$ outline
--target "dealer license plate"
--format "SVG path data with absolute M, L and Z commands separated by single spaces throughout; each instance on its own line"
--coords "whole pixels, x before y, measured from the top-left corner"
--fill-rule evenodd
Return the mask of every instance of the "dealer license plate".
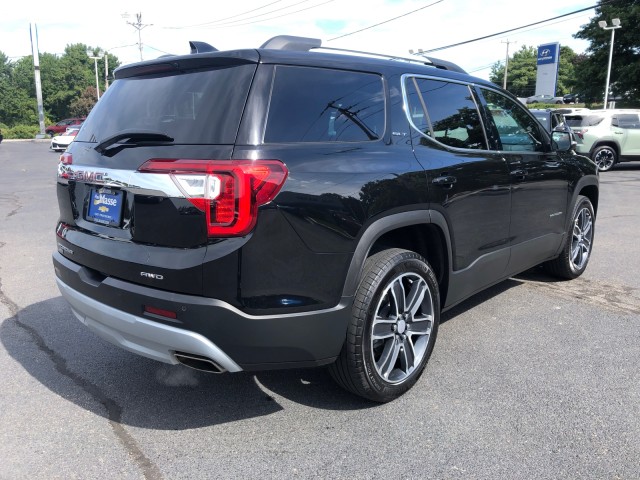
M 122 191 L 102 188 L 100 189 L 91 189 L 89 206 L 87 214 L 87 219 L 94 222 L 111 226 L 120 226 L 122 215 L 122 205 L 124 196 Z

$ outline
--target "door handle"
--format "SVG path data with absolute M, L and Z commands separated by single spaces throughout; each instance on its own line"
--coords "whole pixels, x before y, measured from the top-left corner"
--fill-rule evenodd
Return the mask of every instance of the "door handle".
M 432 182 L 435 185 L 451 188 L 456 181 L 457 181 L 456 177 L 447 175 L 443 176 L 440 176 L 433 179 Z
M 512 177 L 513 177 L 518 180 L 524 180 L 526 176 L 526 170 L 522 169 L 518 169 L 510 172 Z

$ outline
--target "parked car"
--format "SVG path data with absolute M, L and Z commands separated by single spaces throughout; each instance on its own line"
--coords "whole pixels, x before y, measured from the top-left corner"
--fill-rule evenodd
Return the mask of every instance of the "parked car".
M 86 117 L 75 117 L 73 118 L 68 118 L 60 121 L 53 125 L 48 126 L 45 130 L 46 134 L 53 138 L 54 135 L 58 135 L 65 132 L 68 127 L 74 126 L 78 126 L 82 124 Z
M 536 95 L 527 97 L 526 102 L 527 104 L 538 103 L 556 104 L 560 104 L 564 103 L 563 97 L 554 96 L 543 94 L 539 94 L 541 95 Z
M 530 111 L 549 133 L 557 129 L 564 129 L 569 132 L 571 130 L 566 124 L 563 114 L 558 112 L 553 109 L 530 109 Z
M 561 113 L 565 118 L 566 121 L 566 116 L 570 114 L 584 114 L 592 110 L 588 109 L 590 108 L 580 107 L 576 108 L 574 107 L 561 107 L 554 110 L 558 113 Z
M 567 104 L 572 104 L 579 103 L 580 99 L 584 99 L 583 95 L 579 93 L 568 93 L 570 94 L 565 94 L 563 97 L 563 102 Z
M 640 161 L 640 110 L 628 109 L 612 109 L 608 110 L 592 110 L 582 113 L 573 113 L 565 116 L 567 123 L 573 130 L 576 136 L 577 144 L 576 148 L 577 152 L 589 156 L 597 165 L 600 171 L 608 171 L 620 162 L 631 161 Z
M 79 320 L 103 338 L 130 351 L 164 362 L 218 373 L 328 365 L 333 378 L 346 390 L 374 401 L 387 402 L 403 394 L 418 381 L 435 345 L 440 314 L 482 290 L 538 264 L 560 278 L 573 279 L 585 272 L 592 250 L 599 189 L 596 164 L 571 151 L 570 136 L 564 132 L 548 133 L 516 97 L 446 61 L 405 59 L 377 54 L 319 51 L 321 40 L 280 35 L 256 49 L 219 51 L 203 42 L 191 42 L 192 54 L 120 66 L 108 93 L 94 107 L 77 136 L 60 158 L 57 177 L 59 215 L 53 261 L 57 284 Z
M 50 149 L 54 151 L 60 152 L 64 151 L 75 138 L 77 135 L 80 129 L 79 127 L 68 127 L 64 134 L 55 136 L 51 139 Z

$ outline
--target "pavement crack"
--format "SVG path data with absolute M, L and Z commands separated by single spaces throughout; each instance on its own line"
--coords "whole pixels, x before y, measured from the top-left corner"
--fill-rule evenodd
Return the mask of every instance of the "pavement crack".
M 20 307 L 8 297 L 2 289 L 2 283 L 0 278 L 0 302 L 7 307 L 16 324 L 29 335 L 39 350 L 49 358 L 58 372 L 69 379 L 80 388 L 89 394 L 94 400 L 105 408 L 109 423 L 115 435 L 132 459 L 142 472 L 145 479 L 156 480 L 163 478 L 161 471 L 142 451 L 134 438 L 124 427 L 121 422 L 122 416 L 122 408 L 116 401 L 109 397 L 96 385 L 70 370 L 65 359 L 59 354 L 48 346 L 36 329 L 20 320 L 19 315 Z
M 6 218 L 12 217 L 18 213 L 18 211 L 24 206 L 20 202 L 19 197 L 14 194 L 9 195 L 0 195 L 0 203 L 8 203 L 12 208 L 6 216 Z

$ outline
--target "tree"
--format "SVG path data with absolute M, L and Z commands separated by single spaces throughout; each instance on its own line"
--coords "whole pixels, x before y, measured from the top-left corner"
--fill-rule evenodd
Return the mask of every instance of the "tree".
M 9 126 L 22 123 L 38 123 L 35 99 L 35 89 L 33 92 L 33 102 L 30 96 L 29 84 L 25 82 L 23 78 L 17 74 L 17 65 L 8 61 L 8 59 L 4 53 L 0 52 L 0 122 Z M 33 67 L 31 67 L 31 75 L 33 78 Z
M 59 57 L 45 52 L 39 55 L 44 108 L 46 117 L 56 120 L 75 115 L 88 113 L 95 102 L 95 64 L 87 55 L 87 46 L 83 44 L 68 44 L 63 55 Z M 0 52 L 0 122 L 9 126 L 20 124 L 38 124 L 33 63 L 33 56 L 26 56 L 12 63 L 4 53 Z M 105 61 L 97 61 L 100 90 L 104 93 Z M 116 56 L 108 54 L 110 76 L 120 63 Z M 96 53 L 100 48 L 91 48 Z
M 72 100 L 69 106 L 69 111 L 70 115 L 75 117 L 80 116 L 84 116 L 88 115 L 91 110 L 96 103 L 96 90 L 94 86 L 90 86 L 85 89 L 80 95 Z
M 507 84 L 507 89 L 515 95 L 521 97 L 529 96 L 535 94 L 536 70 L 536 64 L 537 52 L 535 48 L 524 45 L 519 50 L 515 52 L 509 61 Z M 498 84 L 503 85 L 505 65 L 501 62 L 497 62 L 492 68 L 490 76 L 490 80 Z
M 576 66 L 577 89 L 597 100 L 603 99 L 606 79 L 611 38 L 611 31 L 600 28 L 597 22 L 606 20 L 610 27 L 612 18 L 620 18 L 622 28 L 616 29 L 612 61 L 610 85 L 613 94 L 623 96 L 630 105 L 640 103 L 640 41 L 640 29 L 636 28 L 640 21 L 640 0 L 617 0 L 609 3 L 599 5 L 595 10 L 595 16 L 573 36 L 587 40 L 591 43 L 584 56 L 578 59 Z
M 507 81 L 507 90 L 519 97 L 527 97 L 535 94 L 535 89 L 537 77 L 537 48 L 532 46 L 523 45 L 520 50 L 515 52 L 513 56 L 509 61 Z M 575 84 L 574 75 L 576 54 L 570 47 L 564 46 L 560 46 L 560 54 L 558 76 L 556 88 L 556 94 L 561 95 L 571 92 Z M 492 68 L 490 76 L 490 80 L 495 83 L 502 85 L 504 77 L 504 66 L 503 62 L 497 62 Z

